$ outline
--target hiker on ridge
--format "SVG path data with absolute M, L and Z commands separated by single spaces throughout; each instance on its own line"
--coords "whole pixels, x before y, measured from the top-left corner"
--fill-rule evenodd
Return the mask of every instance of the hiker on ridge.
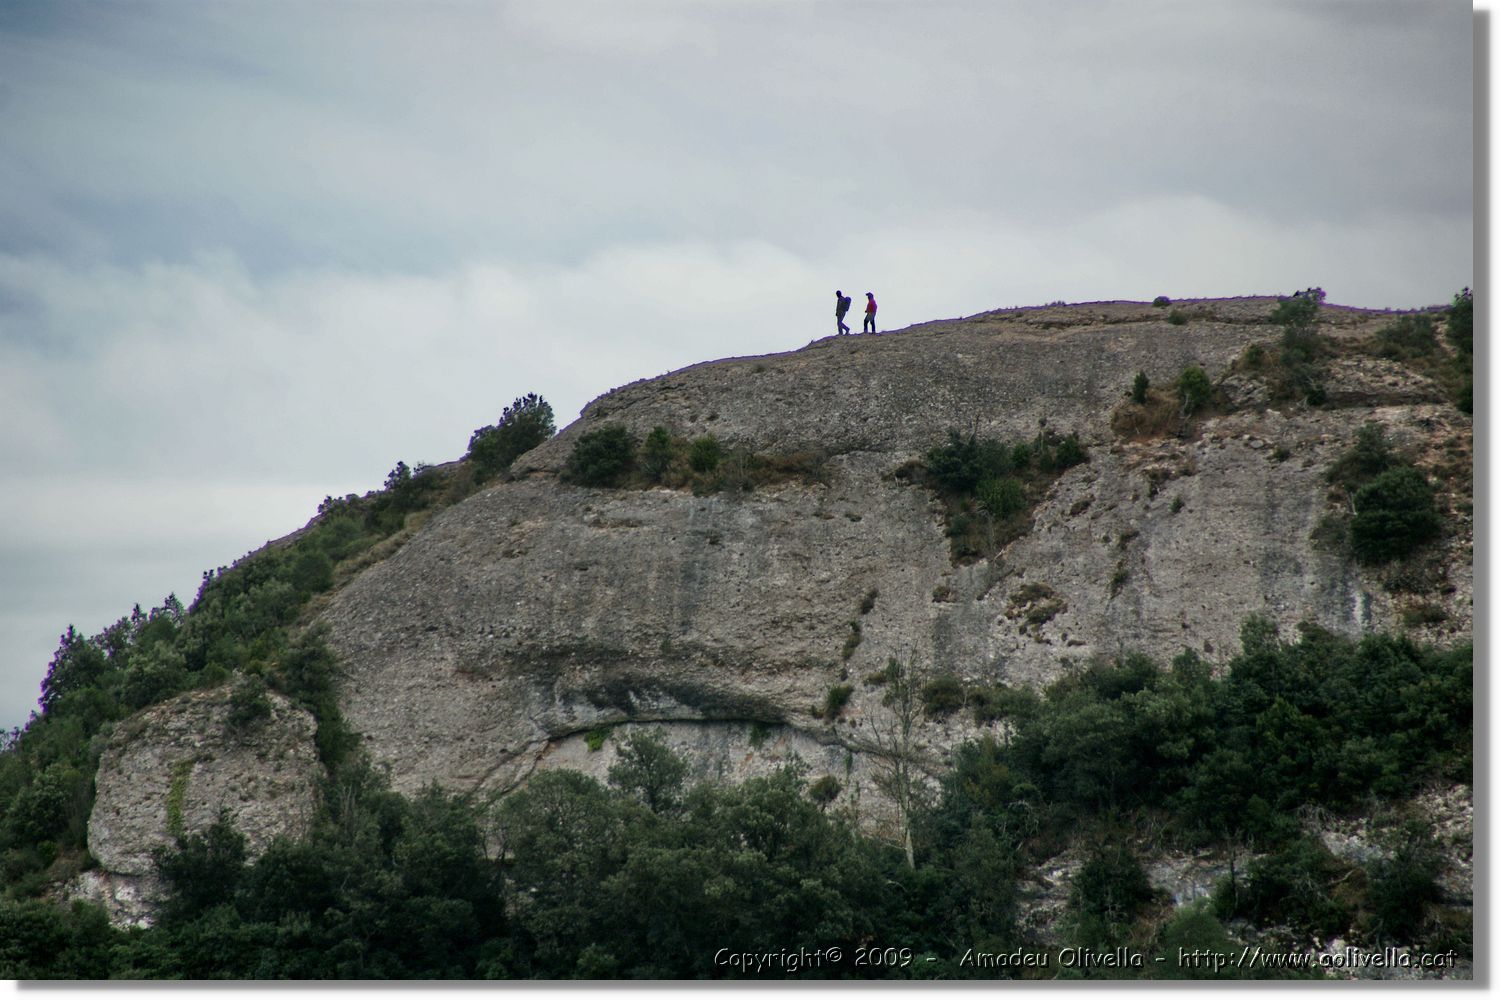
M 852 304 L 851 298 L 842 295 L 841 290 L 836 290 L 836 317 L 839 335 L 851 333 L 850 329 L 844 322 L 844 318 Z
M 865 308 L 863 332 L 876 333 L 875 320 L 877 309 L 877 304 L 872 292 L 866 292 L 867 304 Z

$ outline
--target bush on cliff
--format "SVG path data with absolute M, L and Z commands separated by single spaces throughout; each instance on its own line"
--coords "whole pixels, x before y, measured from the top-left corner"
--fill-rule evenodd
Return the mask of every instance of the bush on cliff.
M 898 471 L 898 477 L 914 478 L 930 487 L 943 501 L 952 558 L 958 561 L 988 556 L 1029 530 L 1029 514 L 1051 484 L 1061 473 L 1089 459 L 1075 432 L 1064 436 L 1046 427 L 1029 441 L 1007 442 L 949 430 L 947 442 L 929 449 L 920 462 L 914 462 Z
M 1442 521 L 1437 509 L 1432 487 L 1423 473 L 1410 465 L 1386 470 L 1355 492 L 1352 499 L 1354 514 L 1350 522 L 1350 537 L 1356 558 L 1366 563 L 1382 563 L 1408 555 L 1419 546 L 1441 535 Z
M 516 458 L 550 438 L 555 432 L 554 414 L 551 406 L 538 394 L 530 393 L 517 399 L 505 408 L 497 424 L 475 429 L 469 443 L 468 459 L 474 465 L 476 482 L 481 482 L 509 468 Z
M 635 463 L 636 440 L 622 425 L 608 425 L 579 436 L 564 468 L 564 478 L 578 485 L 594 487 L 613 487 L 621 485 Z

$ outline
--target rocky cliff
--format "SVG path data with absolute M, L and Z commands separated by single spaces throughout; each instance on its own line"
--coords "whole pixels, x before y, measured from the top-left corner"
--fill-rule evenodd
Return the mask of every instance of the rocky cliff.
M 407 790 L 434 779 L 460 787 L 507 787 L 556 761 L 602 773 L 610 755 L 578 753 L 582 735 L 605 724 L 664 720 L 707 768 L 739 774 L 794 748 L 819 768 L 857 769 L 861 722 L 881 696 L 859 682 L 896 657 L 954 671 L 965 681 L 1039 685 L 1093 656 L 1136 648 L 1165 659 L 1188 647 L 1211 658 L 1236 649 L 1239 625 L 1254 612 L 1290 627 L 1306 619 L 1346 633 L 1402 627 L 1398 600 L 1376 579 L 1314 537 L 1328 510 L 1326 472 L 1365 421 L 1379 421 L 1401 448 L 1426 455 L 1470 434 L 1469 425 L 1426 380 L 1374 358 L 1344 359 L 1330 372 L 1330 405 L 1271 408 L 1255 378 L 1227 378 L 1228 403 L 1189 436 L 1129 443 L 1116 438 L 1109 419 L 1139 370 L 1163 384 L 1192 364 L 1218 378 L 1252 340 L 1274 338 L 1269 299 L 1202 304 L 1202 318 L 1176 326 L 1150 305 L 1119 303 L 994 313 L 871 337 L 830 338 L 788 354 L 713 362 L 624 387 L 595 400 L 576 423 L 517 462 L 516 475 L 436 517 L 415 540 L 342 591 L 325 617 L 350 672 L 342 697 L 347 717 Z M 1092 457 L 1063 475 L 1036 511 L 1031 531 L 992 558 L 955 565 L 932 494 L 896 473 L 957 427 L 995 438 L 1030 439 L 1041 426 L 1078 434 Z M 642 437 L 655 426 L 768 454 L 817 453 L 822 481 L 788 483 L 747 493 L 698 496 L 686 491 L 584 489 L 557 477 L 579 435 L 614 422 Z M 1467 527 L 1444 543 L 1443 631 L 1467 634 L 1472 616 Z M 1381 313 L 1326 309 L 1325 332 L 1351 340 L 1390 319 Z M 856 692 L 839 722 L 814 718 L 830 686 L 853 680 Z M 970 734 L 962 721 L 933 726 L 928 738 L 939 748 Z M 1023 600 L 1044 584 L 1056 613 L 1038 622 Z M 753 725 L 776 727 L 777 741 L 752 746 Z M 855 621 L 860 644 L 842 658 Z
M 894 657 L 974 684 L 1041 685 L 1096 656 L 1138 649 L 1165 661 L 1187 647 L 1216 662 L 1238 650 L 1237 632 L 1248 614 L 1265 614 L 1287 630 L 1307 619 L 1343 633 L 1414 628 L 1444 642 L 1472 631 L 1472 486 L 1440 463 L 1471 454 L 1472 425 L 1430 380 L 1397 363 L 1352 350 L 1327 362 L 1325 405 L 1270 404 L 1265 380 L 1234 365 L 1250 343 L 1275 341 L 1271 298 L 1180 303 L 1182 324 L 1147 303 L 1109 303 L 1001 311 L 883 334 L 823 339 L 791 353 L 711 362 L 613 390 L 590 404 L 576 423 L 517 461 L 510 476 L 436 515 L 396 553 L 364 571 L 338 593 L 321 617 L 344 664 L 341 710 L 398 788 L 510 789 L 538 768 L 566 766 L 603 775 L 615 753 L 608 727 L 661 724 L 703 775 L 747 776 L 799 755 L 816 774 L 834 774 L 875 826 L 887 820 L 873 780 L 882 691 L 865 683 Z M 1425 556 L 1426 590 L 1415 597 L 1320 539 L 1329 510 L 1327 471 L 1367 421 L 1381 423 L 1394 445 L 1437 474 L 1449 508 L 1447 535 Z M 904 470 L 954 430 L 1028 441 L 1043 428 L 1078 436 L 1090 458 L 1060 475 L 1034 510 L 1029 531 L 987 558 L 954 560 L 938 500 Z M 773 456 L 799 456 L 816 473 L 740 493 L 571 486 L 558 476 L 580 435 L 614 423 L 642 437 L 658 425 L 686 438 L 712 434 L 726 446 Z M 1196 364 L 1218 383 L 1221 402 L 1204 418 L 1169 435 L 1122 439 L 1110 423 L 1138 371 L 1165 385 Z M 176 756 L 144 750 L 138 767 L 103 767 L 90 841 L 148 843 L 164 817 L 115 809 L 120 783 L 175 767 Z M 1326 306 L 1321 332 L 1352 345 L 1392 318 L 1382 313 Z M 924 724 L 919 739 L 930 762 L 979 730 L 961 713 Z M 822 712 L 830 687 L 854 687 L 841 715 Z M 168 740 L 175 716 L 138 737 L 147 748 Z M 1405 614 L 1420 599 L 1427 615 Z
M 228 689 L 223 688 L 186 694 L 141 712 L 116 732 L 101 759 L 96 777 L 97 792 L 89 826 L 89 851 L 100 867 L 80 875 L 71 893 L 101 903 L 119 922 L 149 923 L 157 881 L 152 851 L 172 845 L 174 836 L 206 828 L 224 813 L 245 836 L 247 853 L 257 858 L 275 836 L 296 836 L 307 830 L 317 804 L 318 780 L 322 773 L 314 745 L 314 719 L 279 695 L 268 693 L 265 716 L 246 726 L 234 724 Z

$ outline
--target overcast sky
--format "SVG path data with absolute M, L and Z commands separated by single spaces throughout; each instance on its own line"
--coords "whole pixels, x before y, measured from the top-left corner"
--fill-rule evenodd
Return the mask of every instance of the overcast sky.
M 60 633 L 70 622 L 89 633 L 174 591 L 189 602 L 202 573 L 306 522 L 323 496 L 376 488 L 397 460 L 439 462 L 462 455 L 470 433 L 528 390 L 548 397 L 562 425 L 608 388 L 706 359 L 793 349 L 830 333 L 833 288 L 878 294 L 882 328 L 1043 302 L 1284 293 L 1317 284 L 1338 304 L 1396 308 L 1442 303 L 1473 280 L 1472 15 L 1460 2 L 961 1 L 943 3 L 741 0 L 472 3 L 0 3 L 0 577 L 0 724 L 24 722 Z

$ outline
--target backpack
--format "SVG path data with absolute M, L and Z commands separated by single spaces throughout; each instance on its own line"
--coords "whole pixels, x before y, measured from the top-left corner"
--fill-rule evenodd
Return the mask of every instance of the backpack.
M 843 296 L 839 298 L 838 307 L 839 314 L 842 315 L 848 312 L 852 304 L 852 298 L 848 296 Z

